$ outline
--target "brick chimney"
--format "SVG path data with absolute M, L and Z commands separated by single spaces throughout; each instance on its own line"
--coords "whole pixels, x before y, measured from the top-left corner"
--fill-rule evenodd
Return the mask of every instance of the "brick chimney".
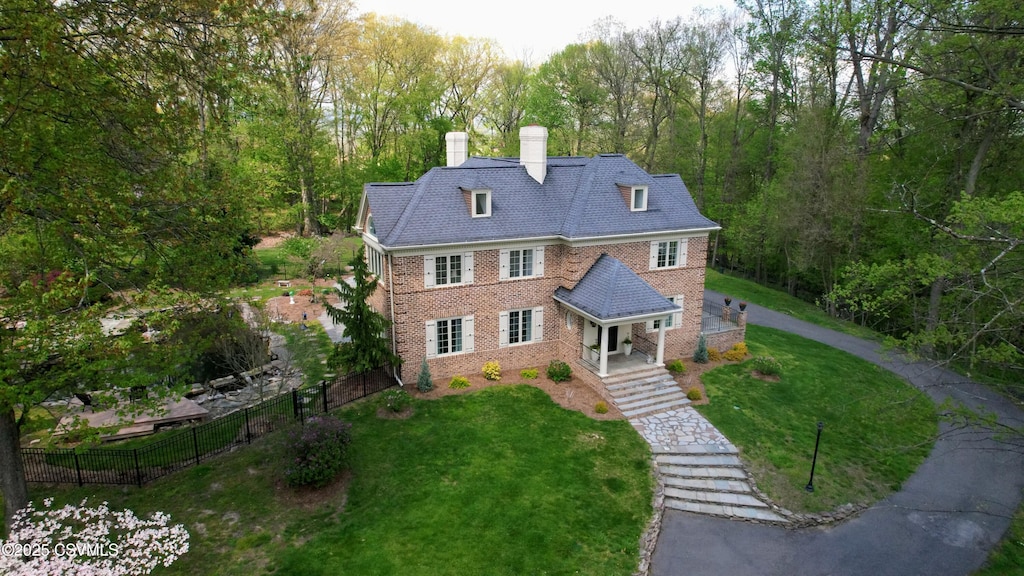
M 526 167 L 528 173 L 538 182 L 543 184 L 546 176 L 547 164 L 547 144 L 548 132 L 546 128 L 541 126 L 531 125 L 520 128 L 520 164 Z
M 446 142 L 447 166 L 452 167 L 457 167 L 464 163 L 468 158 L 468 134 L 465 132 L 450 132 L 445 135 Z

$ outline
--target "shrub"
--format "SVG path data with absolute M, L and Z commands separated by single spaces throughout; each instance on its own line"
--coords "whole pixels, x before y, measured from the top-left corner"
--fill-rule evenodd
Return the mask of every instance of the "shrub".
M 343 469 L 347 446 L 351 440 L 351 425 L 337 418 L 325 415 L 313 417 L 306 421 L 302 428 L 291 433 L 288 445 L 288 454 L 293 458 L 285 472 L 286 482 L 292 486 L 305 486 L 310 485 L 320 487 L 330 482 Z
M 411 398 L 406 391 L 399 389 L 388 389 L 383 392 L 381 396 L 381 401 L 384 407 L 393 412 L 401 412 L 409 405 Z
M 717 362 L 722 360 L 722 355 L 718 349 L 714 347 L 707 348 L 708 361 L 713 362 Z
M 501 371 L 500 364 L 495 361 L 488 361 L 483 366 L 483 374 L 485 378 L 490 381 L 499 381 L 501 377 Z
M 599 414 L 606 414 L 609 409 L 607 403 L 603 401 L 598 401 L 595 406 L 595 412 Z
M 449 387 L 453 389 L 464 389 L 469 387 L 470 383 L 466 377 L 456 375 L 451 379 L 449 383 Z
M 728 351 L 723 354 L 724 359 L 735 362 L 742 361 L 748 353 L 748 348 L 744 342 L 740 342 L 736 344 Z
M 666 369 L 675 374 L 681 374 L 686 372 L 686 367 L 680 359 L 675 359 L 666 363 Z
M 687 391 L 686 396 L 689 400 L 694 401 L 700 401 L 703 397 L 701 391 L 697 388 L 692 388 Z
M 770 375 L 779 376 L 782 372 L 782 363 L 773 357 L 767 356 L 760 356 L 754 358 L 752 361 L 754 369 L 765 375 Z
M 520 371 L 520 377 L 523 379 L 536 379 L 538 376 L 538 370 L 534 368 L 529 369 L 524 369 Z
M 420 371 L 417 380 L 417 389 L 421 392 L 430 392 L 433 388 L 433 384 L 432 379 L 426 359 L 422 359 Z
M 709 356 L 705 337 L 702 333 L 698 340 L 697 347 L 693 355 L 693 361 L 697 363 L 704 364 L 709 361 Z
M 558 360 L 552 360 L 549 364 L 546 371 L 548 378 L 555 382 L 561 382 L 569 380 L 571 376 L 571 367 L 566 362 Z

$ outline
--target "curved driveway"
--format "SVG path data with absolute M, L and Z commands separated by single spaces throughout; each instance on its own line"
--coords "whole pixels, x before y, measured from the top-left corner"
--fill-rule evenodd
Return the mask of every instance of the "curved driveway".
M 940 438 L 923 464 L 903 485 L 902 490 L 850 520 L 831 527 L 791 530 L 666 510 L 651 569 L 652 576 L 881 575 L 967 575 L 984 563 L 990 549 L 1001 539 L 1021 499 L 1024 488 L 1024 445 L 1018 437 L 1010 443 L 997 441 L 992 434 L 978 431 L 951 432 L 948 426 L 942 424 Z M 996 413 L 1001 423 L 1020 427 L 1024 421 L 1023 413 L 999 395 L 955 373 L 927 363 L 912 362 L 881 350 L 876 343 L 822 328 L 752 304 L 748 308 L 748 323 L 781 329 L 841 349 L 897 373 L 928 394 L 938 404 L 950 398 L 971 407 Z M 709 298 L 722 297 L 709 291 Z

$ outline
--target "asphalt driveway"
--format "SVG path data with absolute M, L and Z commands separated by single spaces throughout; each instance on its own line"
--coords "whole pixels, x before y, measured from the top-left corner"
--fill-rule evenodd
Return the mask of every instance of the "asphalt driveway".
M 980 431 L 953 432 L 944 424 L 940 438 L 921 467 L 904 483 L 902 490 L 848 521 L 831 527 L 791 530 L 666 510 L 651 569 L 652 576 L 751 575 L 952 575 L 963 576 L 980 567 L 1008 527 L 1024 491 L 1024 443 L 1019 438 L 1006 442 Z M 1001 396 L 951 371 L 882 351 L 879 344 L 825 329 L 752 304 L 748 307 L 748 322 L 788 331 L 848 352 L 897 373 L 928 394 L 938 405 L 950 398 L 975 409 L 993 412 L 1002 423 L 1020 427 L 1024 421 L 1024 414 Z M 721 295 L 708 291 L 706 296 L 721 299 Z

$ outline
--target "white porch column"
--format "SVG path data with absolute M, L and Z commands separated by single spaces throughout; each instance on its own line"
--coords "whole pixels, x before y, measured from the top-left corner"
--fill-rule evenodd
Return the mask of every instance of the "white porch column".
M 663 319 L 659 324 L 659 328 L 655 364 L 658 366 L 663 366 L 664 364 L 665 331 L 665 325 L 666 323 Z
M 608 347 L 606 341 L 602 341 L 600 344 L 600 356 L 598 376 L 603 377 L 608 376 L 607 364 L 608 366 Z M 602 340 L 607 340 L 607 330 L 603 330 L 604 334 L 603 333 L 604 338 Z

